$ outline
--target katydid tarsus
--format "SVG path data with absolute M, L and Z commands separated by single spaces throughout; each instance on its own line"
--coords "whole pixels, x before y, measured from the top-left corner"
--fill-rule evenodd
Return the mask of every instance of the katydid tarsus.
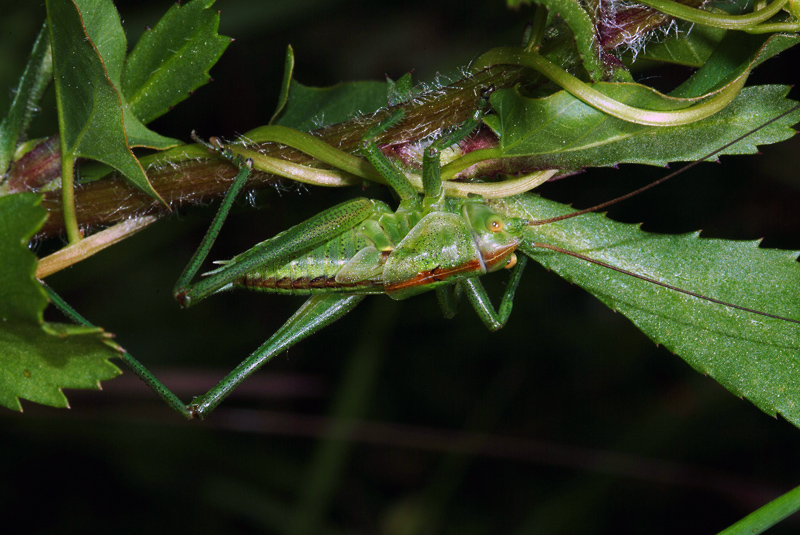
M 439 152 L 471 134 L 480 120 L 481 111 L 460 128 L 434 142 L 425 152 L 422 177 L 423 192 L 420 196 L 406 177 L 383 155 L 374 140 L 380 133 L 402 121 L 403 111 L 396 112 L 365 135 L 360 151 L 401 199 L 395 212 L 380 201 L 360 198 L 337 205 L 225 262 L 196 283 L 190 283 L 203 264 L 234 201 L 246 182 L 254 162 L 213 138 L 207 147 L 234 162 L 240 169 L 204 239 L 175 286 L 174 295 L 183 306 L 193 305 L 213 294 L 235 287 L 275 293 L 311 295 L 307 301 L 279 330 L 212 389 L 186 405 L 131 356 L 126 354 L 124 362 L 173 408 L 188 418 L 207 416 L 237 385 L 270 359 L 349 313 L 366 295 L 383 293 L 394 299 L 403 299 L 434 289 L 446 318 L 454 314 L 458 297 L 464 294 L 486 327 L 496 331 L 507 322 L 527 258 L 514 252 L 523 240 L 523 229 L 557 220 L 536 221 L 501 216 L 479 196 L 457 199 L 444 194 L 440 172 Z M 526 245 L 565 254 L 720 306 L 796 323 L 800 321 L 760 311 L 699 294 L 619 268 L 596 259 L 544 243 L 533 242 Z M 511 269 L 511 277 L 498 308 L 494 308 L 478 277 L 503 268 Z M 638 191 L 610 202 L 557 218 L 575 217 L 601 209 L 673 177 L 675 172 Z M 713 157 L 721 148 L 699 161 Z M 73 313 L 75 320 L 86 321 Z

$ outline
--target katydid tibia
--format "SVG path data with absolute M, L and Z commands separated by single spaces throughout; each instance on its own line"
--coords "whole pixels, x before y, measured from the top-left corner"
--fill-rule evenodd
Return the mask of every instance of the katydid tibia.
M 207 416 L 235 387 L 270 359 L 346 315 L 369 294 L 385 294 L 394 299 L 403 299 L 434 289 L 446 318 L 454 315 L 458 298 L 464 294 L 486 327 L 494 332 L 507 322 L 527 258 L 514 252 L 523 242 L 523 231 L 534 226 L 596 211 L 673 177 L 674 173 L 624 197 L 585 210 L 545 220 L 505 216 L 492 209 L 481 197 L 454 198 L 446 195 L 441 181 L 439 152 L 470 135 L 480 122 L 480 111 L 456 131 L 437 140 L 424 151 L 421 196 L 403 173 L 380 151 L 374 138 L 403 119 L 403 111 L 398 111 L 364 135 L 360 154 L 373 166 L 401 200 L 394 212 L 383 202 L 362 198 L 339 204 L 225 262 L 195 283 L 191 282 L 203 264 L 234 201 L 247 181 L 254 162 L 213 138 L 207 147 L 235 163 L 240 168 L 208 231 L 174 288 L 174 296 L 184 306 L 192 306 L 212 294 L 236 287 L 273 293 L 311 295 L 308 299 L 280 329 L 212 389 L 186 405 L 128 353 L 123 356 L 124 362 L 173 408 L 188 418 Z M 700 300 L 762 316 L 800 324 L 799 320 L 770 314 L 689 291 L 553 245 L 526 240 L 527 249 L 538 248 L 568 255 Z M 512 274 L 498 308 L 494 308 L 478 277 L 508 267 Z M 86 322 L 74 313 L 75 320 Z

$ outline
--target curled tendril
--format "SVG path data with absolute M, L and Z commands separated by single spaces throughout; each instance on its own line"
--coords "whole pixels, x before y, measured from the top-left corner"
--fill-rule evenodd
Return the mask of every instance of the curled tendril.
M 739 30 L 751 33 L 764 33 L 778 31 L 800 31 L 800 24 L 797 20 L 793 22 L 783 22 L 763 24 L 783 9 L 788 7 L 795 19 L 798 17 L 796 3 L 789 0 L 775 0 L 767 6 L 747 14 L 739 15 L 734 15 L 703 10 L 686 6 L 670 0 L 639 0 L 640 3 L 674 17 L 694 23 L 716 28 L 732 30 Z
M 477 71 L 496 64 L 514 64 L 532 68 L 545 76 L 585 103 L 609 115 L 631 123 L 654 126 L 675 126 L 689 124 L 706 118 L 721 110 L 731 102 L 742 89 L 750 72 L 750 68 L 745 69 L 740 75 L 720 89 L 695 99 L 676 99 L 651 90 L 667 106 L 674 106 L 684 103 L 690 106 L 671 111 L 663 111 L 643 109 L 630 106 L 608 96 L 568 73 L 536 52 L 514 47 L 500 47 L 491 50 L 478 58 L 473 64 L 472 69 Z

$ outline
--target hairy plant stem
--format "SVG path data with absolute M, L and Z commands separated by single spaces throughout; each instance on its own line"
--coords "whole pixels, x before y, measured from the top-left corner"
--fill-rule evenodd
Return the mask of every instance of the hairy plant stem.
M 489 69 L 404 105 L 406 116 L 401 126 L 387 131 L 379 140 L 381 144 L 399 144 L 422 139 L 443 128 L 457 125 L 465 121 L 477 108 L 483 90 L 488 87 L 501 88 L 512 86 L 522 81 L 522 69 L 504 66 Z M 160 164 L 153 164 L 145 169 L 154 188 L 172 209 L 209 200 L 224 194 L 236 173 L 236 168 L 225 160 L 193 144 L 170 151 Z M 152 198 L 132 188 L 119 177 L 112 177 L 79 186 L 75 189 L 75 218 L 80 226 L 109 225 L 127 219 L 144 215 L 162 216 L 168 213 L 167 209 Z M 355 150 L 365 132 L 388 114 L 388 110 L 367 119 L 360 118 L 321 129 L 314 133 L 322 140 L 347 152 Z M 38 235 L 43 238 L 64 232 L 61 190 L 46 193 L 42 204 L 51 214 Z M 310 157 L 293 149 L 269 142 L 256 148 L 266 155 L 302 163 L 311 161 Z M 278 179 L 273 175 L 254 171 L 247 188 L 257 189 L 269 186 Z

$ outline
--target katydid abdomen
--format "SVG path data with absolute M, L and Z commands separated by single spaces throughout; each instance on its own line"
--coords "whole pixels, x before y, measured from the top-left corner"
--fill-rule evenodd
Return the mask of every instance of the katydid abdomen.
M 273 263 L 262 266 L 258 269 L 248 273 L 236 282 L 233 286 L 270 293 L 302 295 L 337 292 L 356 294 L 366 294 L 383 293 L 382 266 L 383 262 L 379 258 L 371 273 L 366 267 L 362 280 L 337 280 L 337 275 L 362 251 L 372 247 L 372 243 L 358 229 L 351 229 L 309 252 L 286 263 L 279 264 Z M 388 256 L 388 252 L 379 254 Z

